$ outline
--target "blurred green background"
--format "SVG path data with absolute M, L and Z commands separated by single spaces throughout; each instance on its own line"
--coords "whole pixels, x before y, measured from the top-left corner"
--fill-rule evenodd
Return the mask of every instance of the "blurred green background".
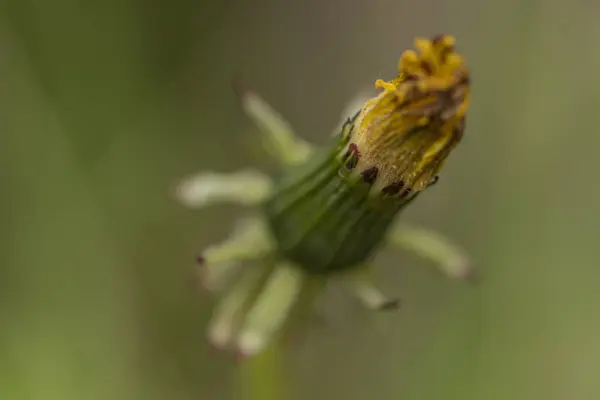
M 322 142 L 337 122 L 346 101 L 377 78 L 393 77 L 399 52 L 412 45 L 413 36 L 453 33 L 473 72 L 473 98 L 465 140 L 451 158 L 437 187 L 407 211 L 405 220 L 438 229 L 468 250 L 485 277 L 481 286 L 471 287 L 443 279 L 424 261 L 405 254 L 381 254 L 378 267 L 387 292 L 399 294 L 405 302 L 399 313 L 373 317 L 334 291 L 324 301 L 325 323 L 311 330 L 306 340 L 287 352 L 286 371 L 296 399 L 432 399 L 589 400 L 600 398 L 600 296 L 598 184 L 600 165 L 597 115 L 600 104 L 599 3 L 582 1 L 401 1 L 149 0 L 5 0 L 0 3 L 0 235 L 0 398 L 9 400 L 98 399 L 227 399 L 235 397 L 236 362 L 210 350 L 203 337 L 212 301 L 196 291 L 192 278 L 195 252 L 224 237 L 241 210 L 223 205 L 207 211 L 186 211 L 169 197 L 169 190 L 183 175 L 205 169 L 228 171 L 257 162 L 252 126 L 240 110 L 229 84 L 233 75 L 242 76 L 291 121 L 303 137 Z

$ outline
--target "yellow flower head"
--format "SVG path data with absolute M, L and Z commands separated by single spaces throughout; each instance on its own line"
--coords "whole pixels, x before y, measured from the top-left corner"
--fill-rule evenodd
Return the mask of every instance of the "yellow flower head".
M 388 82 L 376 80 L 376 88 L 382 89 L 379 95 L 367 102 L 356 118 L 353 129 L 350 134 L 349 149 L 361 157 L 355 157 L 354 167 L 359 171 L 376 168 L 378 173 L 376 185 L 380 190 L 393 185 L 415 193 L 429 185 L 435 178 L 443 163 L 451 151 L 461 139 L 470 96 L 469 72 L 462 57 L 454 49 L 455 39 L 451 36 L 442 35 L 431 39 L 415 39 L 416 50 L 406 50 L 399 60 L 399 75 Z

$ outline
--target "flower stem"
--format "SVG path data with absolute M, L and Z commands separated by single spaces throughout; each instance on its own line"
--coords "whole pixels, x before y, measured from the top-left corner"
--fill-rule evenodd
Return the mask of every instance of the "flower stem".
M 285 328 L 271 341 L 270 345 L 258 354 L 243 361 L 240 367 L 241 399 L 252 400 L 286 400 L 292 398 L 292 394 L 286 386 L 287 381 L 282 364 L 283 347 L 290 337 L 307 317 L 313 306 L 316 299 L 325 286 L 325 280 L 319 276 L 305 276 L 303 286 L 292 312 L 293 316 Z
M 280 340 L 274 340 L 266 349 L 255 356 L 248 359 L 241 363 L 240 367 L 241 389 L 241 398 L 249 400 L 282 400 L 286 398 L 285 387 L 285 378 L 282 372 L 280 355 Z

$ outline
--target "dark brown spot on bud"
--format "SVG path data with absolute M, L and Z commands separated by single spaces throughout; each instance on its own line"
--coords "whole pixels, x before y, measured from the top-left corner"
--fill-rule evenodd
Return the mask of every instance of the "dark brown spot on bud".
M 417 81 L 419 79 L 418 76 L 417 76 L 413 74 L 406 74 L 408 75 L 404 76 L 404 82 L 408 82 Z
M 360 153 L 356 144 L 352 143 L 351 143 L 347 151 L 344 156 L 344 161 L 346 168 L 351 169 L 355 168 L 358 162 L 360 157 Z
M 412 191 L 413 190 L 409 187 L 410 188 L 406 188 L 401 195 L 402 198 L 405 198 L 409 196 Z
M 196 258 L 196 262 L 198 265 L 202 265 L 205 264 L 206 260 L 204 256 L 200 254 Z
M 378 173 L 378 168 L 374 166 L 363 171 L 361 174 L 363 181 L 369 184 L 373 184 L 375 181 L 377 177 Z
M 381 191 L 384 195 L 393 196 L 399 193 L 399 192 L 404 185 L 404 182 L 400 181 L 399 182 L 395 182 L 383 188 Z
M 355 156 L 351 155 L 346 164 L 346 166 L 348 169 L 352 169 L 356 167 L 358 160 Z

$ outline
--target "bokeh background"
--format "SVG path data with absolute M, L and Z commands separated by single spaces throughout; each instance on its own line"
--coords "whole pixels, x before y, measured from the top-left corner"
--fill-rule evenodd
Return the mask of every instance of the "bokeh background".
M 236 362 L 210 350 L 203 336 L 212 301 L 196 290 L 193 281 L 194 256 L 203 246 L 223 238 L 242 209 L 223 206 L 204 211 L 187 211 L 173 202 L 168 190 L 184 175 L 205 169 L 229 171 L 245 165 L 262 166 L 253 128 L 240 110 L 230 86 L 232 75 L 241 76 L 287 117 L 302 136 L 321 143 L 337 122 L 347 100 L 378 78 L 393 77 L 398 56 L 417 37 L 452 32 L 473 70 L 473 99 L 465 140 L 449 161 L 439 184 L 406 212 L 405 220 L 440 230 L 469 251 L 485 280 L 475 287 L 445 280 L 426 262 L 407 254 L 381 254 L 378 267 L 387 292 L 400 294 L 404 302 L 399 313 L 373 317 L 334 291 L 323 302 L 324 322 L 310 331 L 306 339 L 286 352 L 286 376 L 294 399 L 429 399 L 592 400 L 600 397 L 600 266 L 598 254 L 600 190 L 596 176 L 600 168 L 598 122 L 600 102 L 599 3 L 581 0 L 424 1 L 128 0 L 3 0 L 0 8 L 0 398 L 9 400 L 224 399 L 235 398 Z

